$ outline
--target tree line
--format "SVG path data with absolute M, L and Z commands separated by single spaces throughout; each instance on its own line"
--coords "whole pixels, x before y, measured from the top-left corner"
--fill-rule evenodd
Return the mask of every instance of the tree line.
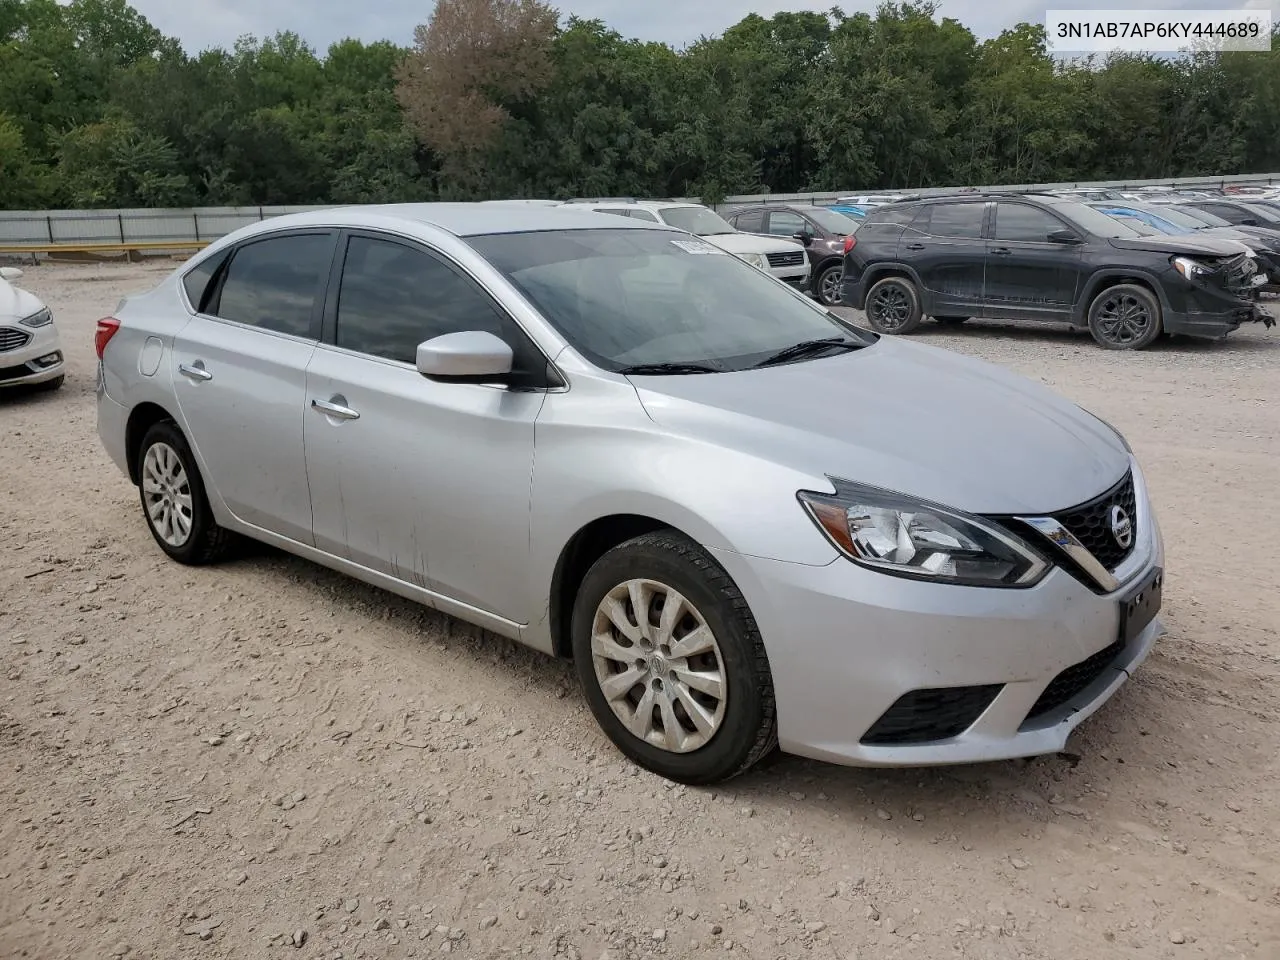
M 985 42 L 928 1 L 886 2 L 873 14 L 832 11 L 753 16 L 682 49 L 623 37 L 600 21 L 562 17 L 540 0 L 440 0 L 409 46 L 344 39 L 319 55 L 294 32 L 189 54 L 122 0 L 0 0 L 0 208 L 27 208 L 339 203 L 507 197 L 698 196 L 711 203 L 729 194 L 1265 173 L 1280 170 L 1280 41 L 1270 53 L 1201 53 L 1173 58 L 1121 55 L 1064 62 L 1049 56 L 1043 26 L 1022 23 Z

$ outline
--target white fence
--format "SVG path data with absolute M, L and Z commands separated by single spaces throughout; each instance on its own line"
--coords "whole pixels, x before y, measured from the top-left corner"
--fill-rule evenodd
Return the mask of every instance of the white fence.
M 55 211 L 0 211 L 0 245 L 66 245 L 69 249 L 88 244 L 154 244 L 169 241 L 184 243 L 211 241 L 249 223 L 284 214 L 324 208 L 322 204 L 307 206 L 264 206 L 170 209 L 61 210 Z M 1280 173 L 1226 177 L 1205 177 L 1142 181 L 1122 181 L 981 186 L 919 189 L 911 192 L 923 195 L 951 194 L 976 189 L 986 191 L 1019 191 L 1087 187 L 1126 189 L 1151 186 L 1216 188 L 1228 185 L 1267 185 L 1280 183 Z M 848 191 L 819 193 L 740 195 L 727 198 L 716 207 L 772 201 L 821 204 L 858 192 Z

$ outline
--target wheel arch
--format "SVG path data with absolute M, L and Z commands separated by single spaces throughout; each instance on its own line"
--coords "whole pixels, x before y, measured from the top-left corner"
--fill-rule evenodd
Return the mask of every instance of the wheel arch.
M 572 659 L 572 645 L 569 626 L 577 592 L 586 574 L 599 558 L 618 545 L 645 534 L 663 530 L 678 533 L 696 543 L 697 539 L 671 523 L 642 513 L 617 513 L 599 517 L 580 527 L 563 546 L 554 567 L 550 590 L 548 613 L 553 653 L 557 658 Z
M 135 406 L 130 412 L 126 427 L 125 446 L 129 479 L 136 486 L 140 481 L 138 470 L 138 456 L 143 438 L 151 427 L 160 422 L 171 421 L 181 430 L 176 417 L 159 404 L 149 401 L 145 401 Z
M 1168 313 L 1170 308 L 1167 297 L 1159 280 L 1150 274 L 1144 271 L 1114 269 L 1099 271 L 1090 276 L 1073 313 L 1073 318 L 1079 324 L 1087 325 L 1089 311 L 1093 302 L 1105 289 L 1124 284 L 1132 284 L 1143 288 L 1155 296 L 1163 314 Z

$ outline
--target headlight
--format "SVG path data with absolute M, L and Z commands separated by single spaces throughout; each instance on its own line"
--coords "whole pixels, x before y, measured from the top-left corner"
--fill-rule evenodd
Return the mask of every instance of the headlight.
M 801 491 L 797 496 L 814 521 L 840 551 L 860 565 L 902 577 L 953 584 L 994 587 L 1028 587 L 1039 581 L 1049 568 L 1047 562 L 1013 535 L 978 517 L 888 491 L 837 480 L 835 495 Z
M 766 256 L 756 253 L 744 253 L 739 257 L 749 264 L 760 269 L 767 269 L 768 266 Z
M 1185 278 L 1189 280 L 1194 278 L 1211 272 L 1211 270 L 1202 264 L 1192 259 L 1184 257 L 1174 257 L 1171 262 L 1175 269 Z
M 51 311 L 46 307 L 33 314 L 21 319 L 19 322 L 25 326 L 35 328 L 48 325 L 52 323 L 52 318 Z

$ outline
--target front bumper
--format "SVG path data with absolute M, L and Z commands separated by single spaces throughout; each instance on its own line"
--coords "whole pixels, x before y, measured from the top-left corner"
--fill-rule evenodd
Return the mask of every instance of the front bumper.
M 1157 618 L 1120 645 L 1121 597 L 1163 566 L 1163 544 L 1144 489 L 1139 490 L 1135 550 L 1118 571 L 1123 583 L 1114 594 L 1100 595 L 1060 567 L 1028 590 L 988 589 L 923 583 L 879 574 L 840 558 L 819 567 L 747 557 L 719 550 L 717 556 L 746 596 L 764 639 L 774 681 L 780 748 L 789 753 L 855 766 L 913 766 L 987 761 L 1052 753 L 1063 749 L 1070 733 L 1108 699 L 1146 657 L 1164 629 Z M 957 732 L 940 739 L 902 744 L 868 742 L 890 710 L 914 692 L 966 688 L 986 688 L 991 694 L 974 718 Z M 1071 669 L 1080 681 L 1060 703 L 1029 717 Z
M 25 343 L 13 349 L 0 351 L 0 388 L 32 385 L 46 382 L 64 374 L 65 364 L 58 334 L 55 325 L 51 323 L 42 327 L 30 328 L 17 324 L 5 324 L 5 329 L 29 338 Z
M 1222 338 L 1239 327 L 1242 323 L 1260 322 L 1269 327 L 1276 321 L 1262 308 L 1257 298 L 1259 287 L 1235 290 L 1211 281 L 1196 280 L 1189 283 L 1172 269 L 1165 274 L 1164 288 L 1169 301 L 1162 318 L 1163 328 L 1167 333 L 1214 339 Z

